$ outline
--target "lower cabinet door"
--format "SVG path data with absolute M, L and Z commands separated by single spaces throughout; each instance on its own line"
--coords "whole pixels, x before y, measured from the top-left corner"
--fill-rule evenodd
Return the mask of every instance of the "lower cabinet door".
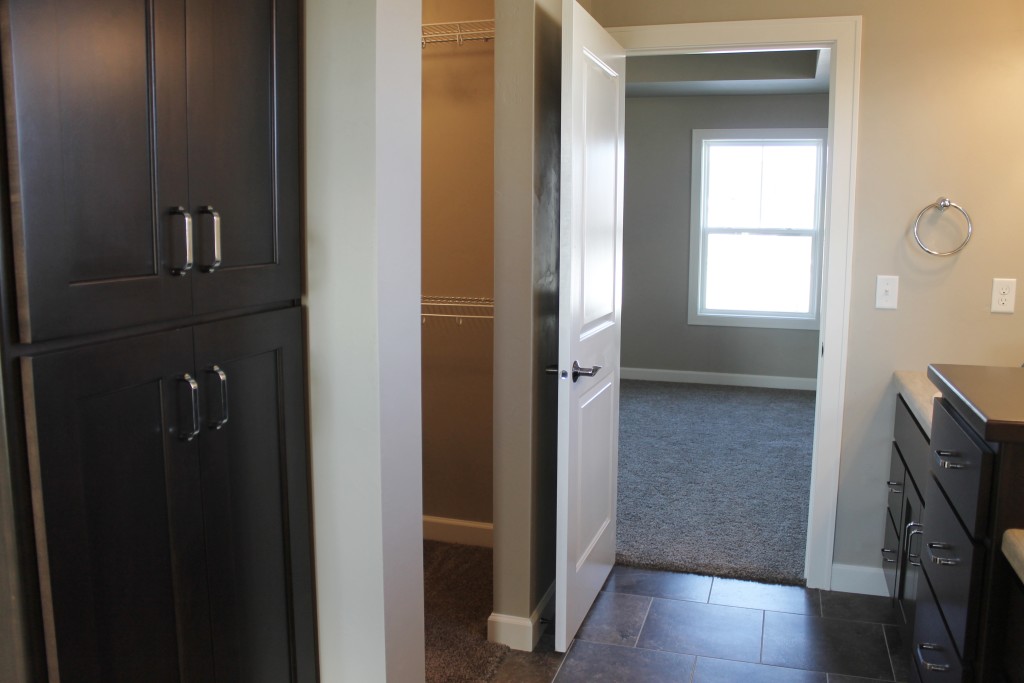
M 301 315 L 297 308 L 239 318 L 195 327 L 196 368 L 202 390 L 203 430 L 199 440 L 214 657 L 218 680 L 251 683 L 315 680 L 315 647 L 304 397 Z
M 195 431 L 198 393 L 185 374 L 192 373 L 192 335 L 189 329 L 23 358 L 22 368 L 46 652 L 50 679 L 68 683 L 213 681 L 202 517 L 198 442 L 187 437 Z
M 290 309 L 26 358 L 22 366 L 49 679 L 63 683 L 310 683 L 316 680 L 316 662 L 301 323 L 300 310 Z

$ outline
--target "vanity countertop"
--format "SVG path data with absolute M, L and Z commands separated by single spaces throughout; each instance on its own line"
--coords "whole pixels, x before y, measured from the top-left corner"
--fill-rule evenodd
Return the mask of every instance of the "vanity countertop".
M 893 380 L 898 393 L 902 395 L 912 413 L 926 434 L 930 437 L 931 432 L 933 401 L 940 393 L 936 387 L 929 379 L 925 371 L 895 371 Z
M 1006 367 L 933 364 L 928 367 L 928 377 L 940 389 L 945 400 L 949 402 L 972 428 L 985 440 L 995 442 L 1024 442 L 1024 368 Z

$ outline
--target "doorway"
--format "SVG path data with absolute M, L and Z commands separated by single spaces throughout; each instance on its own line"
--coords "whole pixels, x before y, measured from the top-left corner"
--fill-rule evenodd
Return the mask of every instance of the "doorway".
M 617 560 L 633 566 L 790 584 L 803 581 L 818 362 L 820 257 L 823 234 L 825 146 L 829 116 L 829 49 L 634 56 L 627 59 L 623 265 L 622 381 L 620 415 Z

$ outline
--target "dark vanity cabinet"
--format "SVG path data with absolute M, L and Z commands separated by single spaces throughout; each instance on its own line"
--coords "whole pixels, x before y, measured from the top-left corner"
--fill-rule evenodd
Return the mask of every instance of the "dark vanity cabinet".
M 1024 369 L 936 365 L 929 367 L 929 376 L 943 394 L 935 399 L 921 538 L 921 569 L 912 645 L 913 673 L 920 681 L 1003 681 L 1007 633 L 1017 578 L 1000 549 L 1000 540 L 1007 529 L 1024 526 L 1024 426 Z
M 890 595 L 900 601 L 908 621 L 908 637 L 911 629 L 920 571 L 922 503 L 921 487 L 926 471 L 929 446 L 928 438 L 902 396 L 898 396 L 894 426 L 894 438 L 891 451 L 889 476 L 886 482 L 888 501 L 881 560 Z
M 2 257 L 4 385 L 12 459 L 20 473 L 19 533 L 31 580 L 31 678 L 65 683 L 168 682 L 309 683 L 317 680 L 301 287 L 301 223 L 299 161 L 299 4 L 297 0 L 8 0 L 0 3 L 6 136 Z

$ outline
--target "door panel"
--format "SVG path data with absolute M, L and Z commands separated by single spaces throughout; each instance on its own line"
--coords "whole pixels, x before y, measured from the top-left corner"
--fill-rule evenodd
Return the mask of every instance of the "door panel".
M 315 680 L 310 543 L 306 485 L 306 457 L 302 384 L 301 318 L 298 308 L 201 326 L 195 329 L 196 365 L 204 386 L 203 432 L 201 439 L 203 494 L 216 669 L 220 680 L 272 683 Z M 222 379 L 213 366 L 223 373 L 227 393 L 222 393 Z M 215 427 L 226 416 L 228 421 L 219 428 Z
M 623 50 L 574 0 L 564 0 L 563 9 L 562 127 L 559 316 L 558 492 L 556 542 L 556 649 L 564 652 L 605 581 L 615 561 L 615 516 L 616 506 L 621 277 L 622 193 L 625 56 Z M 574 363 L 591 371 L 586 374 L 573 374 Z
M 188 0 L 189 179 L 190 196 L 196 219 L 196 246 L 197 270 L 193 277 L 195 311 L 200 313 L 299 298 L 299 234 L 297 136 L 297 10 L 295 0 Z M 221 264 L 213 273 L 207 271 L 214 260 L 214 220 L 203 208 L 209 205 L 220 217 Z
M 14 240 L 21 341 L 26 342 L 91 332 L 188 314 L 191 310 L 189 279 L 167 276 L 173 260 L 183 258 L 184 222 L 171 214 L 171 207 L 187 206 L 183 0 L 156 0 L 150 7 L 135 0 L 105 0 L 83 3 L 72 0 L 12 0 L 8 5 L 10 25 L 4 58 L 10 68 L 15 139 L 10 154 Z
M 199 498 L 198 448 L 177 437 L 192 415 L 180 415 L 177 406 L 189 393 L 179 378 L 191 369 L 191 335 L 184 330 L 23 359 L 23 367 L 38 551 L 41 564 L 44 623 L 51 677 L 65 682 L 210 680 L 205 583 Z

